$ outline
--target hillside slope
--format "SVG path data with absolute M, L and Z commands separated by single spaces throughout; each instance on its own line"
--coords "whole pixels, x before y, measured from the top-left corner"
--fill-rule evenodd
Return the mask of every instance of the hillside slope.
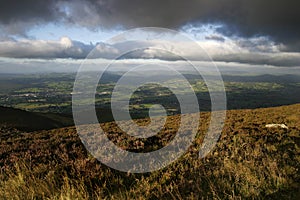
M 198 159 L 198 153 L 207 125 L 210 118 L 210 113 L 201 113 L 201 126 L 197 137 L 187 153 L 178 160 L 160 171 L 144 174 L 134 174 L 118 172 L 102 164 L 92 157 L 84 148 L 78 136 L 74 127 L 26 133 L 12 129 L 4 128 L 0 129 L 0 199 L 31 199 L 27 197 L 58 199 L 68 198 L 75 199 L 169 199 L 299 199 L 300 195 L 300 104 L 287 106 L 249 110 L 238 110 L 228 111 L 225 125 L 219 141 L 214 150 L 204 159 Z M 174 135 L 177 129 L 175 125 L 179 120 L 179 116 L 173 116 L 170 121 L 169 128 L 149 140 L 144 139 L 136 140 L 121 133 L 113 122 L 102 124 L 103 128 L 109 131 L 108 137 L 121 147 L 133 151 L 141 152 L 156 149 L 167 144 Z M 282 123 L 287 125 L 289 129 L 275 128 L 266 128 L 265 125 L 271 123 Z M 147 120 L 138 120 L 138 123 L 145 124 Z
M 19 130 L 27 131 L 46 130 L 63 127 L 67 126 L 72 124 L 72 119 L 68 117 L 65 117 L 61 115 L 49 113 L 40 113 L 30 112 L 18 109 L 0 106 L 0 126 L 14 127 L 15 128 Z

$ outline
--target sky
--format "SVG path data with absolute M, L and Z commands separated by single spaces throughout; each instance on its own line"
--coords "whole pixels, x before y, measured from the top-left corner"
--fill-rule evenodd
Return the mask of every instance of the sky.
M 300 65 L 300 2 L 296 0 L 193 0 L 186 1 L 176 0 L 59 0 L 0 0 L 0 73 L 77 70 L 82 61 L 87 58 L 91 51 L 97 51 L 97 59 L 106 62 L 114 58 L 126 49 L 143 47 L 145 45 L 153 47 L 144 49 L 122 57 L 127 63 L 148 60 L 156 60 L 178 64 L 180 57 L 158 51 L 157 48 L 167 42 L 162 38 L 149 41 L 138 41 L 138 35 L 146 34 L 141 30 L 129 39 L 111 43 L 109 39 L 130 29 L 144 27 L 160 27 L 174 30 L 191 38 L 204 49 L 213 61 L 223 69 L 264 69 L 263 72 L 272 71 L 287 73 L 299 73 Z M 177 40 L 170 45 L 182 49 L 183 55 L 198 62 L 203 62 L 201 54 L 192 45 L 185 41 Z

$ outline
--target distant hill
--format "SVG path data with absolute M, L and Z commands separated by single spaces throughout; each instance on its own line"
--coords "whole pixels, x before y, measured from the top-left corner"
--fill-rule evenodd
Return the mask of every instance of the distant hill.
M 40 113 L 30 112 L 18 109 L 8 107 L 4 107 L 0 106 L 0 126 L 4 126 L 11 127 L 15 128 L 19 130 L 26 131 L 47 130 L 57 128 L 69 126 L 73 124 L 72 122 L 72 118 L 66 115 L 60 115 L 52 113 Z

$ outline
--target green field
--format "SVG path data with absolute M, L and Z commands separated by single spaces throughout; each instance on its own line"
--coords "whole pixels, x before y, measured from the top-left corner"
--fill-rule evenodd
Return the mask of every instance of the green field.
M 41 112 L 50 112 L 71 114 L 73 84 L 75 79 L 75 74 L 41 74 L 39 75 L 2 75 L 0 82 L 2 81 L 0 93 L 0 105 L 5 106 L 18 108 L 30 111 Z M 257 108 L 292 104 L 300 102 L 300 77 L 296 75 L 288 75 L 274 76 L 270 75 L 244 76 L 223 76 L 227 97 L 227 109 Z M 169 115 L 180 113 L 180 108 L 177 100 L 173 93 L 168 89 L 156 84 L 148 84 L 140 86 L 132 95 L 130 101 L 130 108 L 133 118 L 140 118 L 147 117 L 149 107 L 154 104 L 162 104 L 167 110 Z M 111 95 L 117 81 L 121 76 L 117 74 L 106 74 L 100 81 L 95 95 L 96 99 L 96 107 L 100 109 L 110 109 L 110 101 Z M 210 111 L 210 98 L 206 84 L 201 78 L 186 73 L 186 77 L 197 96 L 201 110 L 206 111 Z M 171 87 L 177 88 L 182 82 L 171 77 L 164 83 L 168 83 Z M 216 84 L 212 90 L 219 91 L 221 87 Z M 126 99 L 126 96 L 120 93 L 118 99 Z M 179 92 L 184 95 L 189 90 L 183 90 Z M 123 86 L 124 91 L 128 90 L 127 86 Z

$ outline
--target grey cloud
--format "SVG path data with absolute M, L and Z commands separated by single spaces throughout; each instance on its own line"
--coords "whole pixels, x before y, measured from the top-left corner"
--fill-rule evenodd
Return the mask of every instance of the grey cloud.
M 236 45 L 243 49 L 246 49 L 251 52 L 262 53 L 277 53 L 281 51 L 279 50 L 283 50 L 281 46 L 282 45 L 278 45 L 271 40 L 267 37 L 254 37 L 252 38 L 247 38 L 249 39 L 241 38 L 236 39 L 233 41 L 237 44 Z
M 246 64 L 253 65 L 266 65 L 280 67 L 300 67 L 300 53 L 288 53 L 279 51 L 279 47 L 274 44 L 267 39 L 269 38 L 253 38 L 249 40 L 242 39 L 226 43 L 225 41 L 214 40 L 212 41 L 217 41 L 213 44 L 205 44 L 205 42 L 199 43 L 206 51 L 212 59 L 212 60 L 217 62 L 236 63 Z M 206 60 L 201 53 L 194 49 L 187 43 L 174 43 L 173 45 L 177 47 L 182 50 L 181 54 L 183 57 L 178 56 L 177 53 L 172 51 L 172 45 L 169 49 L 169 51 L 165 51 L 160 49 L 160 42 L 154 42 L 151 48 L 141 49 L 131 52 L 123 56 L 122 59 L 156 59 L 170 61 L 175 61 L 184 60 L 184 57 L 191 59 L 189 60 L 201 61 Z M 115 45 L 122 53 L 124 47 L 131 45 L 131 50 L 135 46 L 139 47 L 144 45 L 136 42 L 128 42 L 124 43 Z M 221 49 L 219 45 L 223 48 L 225 49 Z M 208 46 L 211 49 L 207 49 Z M 227 45 L 227 49 L 225 48 Z
M 274 53 L 270 54 L 264 53 L 266 54 L 250 53 L 244 53 L 242 54 L 238 54 L 220 55 L 216 55 L 212 56 L 212 57 L 214 61 L 225 62 L 231 62 L 247 64 L 256 65 L 267 65 L 281 67 L 299 67 L 300 65 L 300 53 Z
M 34 26 L 40 25 L 44 23 L 57 21 L 64 17 L 64 13 L 60 11 L 57 5 L 57 0 L 26 0 L 22 1 L 16 0 L 0 0 L 0 27 L 2 31 L 9 34 L 20 35 L 25 35 L 26 31 Z
M 116 49 L 107 45 L 100 43 L 96 45 L 89 44 L 89 45 L 77 41 L 73 41 L 66 37 L 62 37 L 60 41 L 31 40 L 15 41 L 4 41 L 0 42 L 0 57 L 21 58 L 42 58 L 46 59 L 59 58 L 68 58 L 81 59 L 86 58 L 92 49 L 96 49 L 94 51 L 98 57 L 106 58 L 110 58 L 116 53 Z
M 90 59 L 97 58 L 114 59 L 119 55 L 119 49 L 111 45 L 104 43 L 98 43 L 95 47 L 90 53 L 87 58 Z
M 9 0 L 1 0 L 0 15 L 0 22 L 2 26 L 6 26 L 7 31 L 17 32 L 35 25 L 41 23 L 57 21 L 76 24 L 94 29 L 101 27 L 108 28 L 114 28 L 118 26 L 129 28 L 145 26 L 157 26 L 169 28 L 177 28 L 187 23 L 210 22 L 218 22 L 228 24 L 218 30 L 221 32 L 229 35 L 238 33 L 247 37 L 260 34 L 264 34 L 272 36 L 276 41 L 284 43 L 287 46 L 293 46 L 294 42 L 299 40 L 300 30 L 300 1 L 296 0 L 221 0 L 191 0 L 187 1 L 177 0 L 75 0 L 29 0 L 25 1 Z M 298 46 L 292 49 L 299 50 Z M 15 28 L 14 24 L 20 24 Z M 27 25 L 21 26 L 27 23 Z
M 300 53 L 281 53 L 273 54 L 267 53 L 263 54 L 255 53 L 236 53 L 238 54 L 211 55 L 212 61 L 216 62 L 235 63 L 245 64 L 252 65 L 266 65 L 278 67 L 300 67 Z M 139 58 L 146 59 L 156 59 L 170 61 L 176 61 L 183 60 L 183 58 L 165 52 L 155 51 L 155 49 L 150 49 L 143 51 L 135 53 L 125 57 L 128 59 L 135 59 Z M 203 61 L 197 57 L 197 54 L 190 58 L 195 61 Z
M 80 23 L 86 26 L 92 26 L 99 25 L 109 28 L 120 25 L 129 28 L 145 26 L 157 26 L 171 28 L 177 28 L 187 23 L 208 22 L 219 22 L 227 24 L 229 26 L 224 26 L 222 32 L 226 31 L 230 34 L 238 34 L 249 37 L 255 35 L 269 35 L 279 42 L 282 42 L 289 46 L 299 39 L 300 31 L 300 14 L 299 10 L 300 4 L 299 0 L 289 0 L 285 1 L 279 0 L 221 0 L 191 0 L 187 1 L 177 0 L 118 0 L 89 0 L 86 4 L 78 3 L 77 6 L 73 3 L 69 3 L 70 7 L 70 18 L 76 19 L 79 14 L 81 20 L 76 20 Z
M 214 40 L 224 42 L 225 40 L 225 38 L 221 36 L 217 35 L 208 35 L 210 36 L 206 36 L 205 39 L 210 40 Z
M 177 42 L 167 44 L 163 41 L 129 41 L 112 44 L 105 43 L 91 44 L 88 45 L 77 41 L 73 41 L 66 37 L 62 37 L 59 41 L 30 40 L 16 41 L 10 40 L 0 42 L 0 57 L 21 58 L 42 58 L 46 59 L 61 58 L 65 58 L 82 59 L 87 58 L 91 59 L 95 58 L 112 59 L 156 59 L 168 61 L 175 61 L 184 60 L 184 57 L 196 61 L 207 61 L 206 57 L 195 49 L 188 43 L 183 43 Z M 288 53 L 280 52 L 274 44 L 267 44 L 265 39 L 261 38 L 256 38 L 246 42 L 245 40 L 229 41 L 222 42 L 218 40 L 213 40 L 207 44 L 204 40 L 201 45 L 211 57 L 214 61 L 232 63 L 241 63 L 253 65 L 265 65 L 285 67 L 289 67 L 300 66 L 300 53 Z M 133 50 L 127 53 L 128 49 Z M 163 44 L 166 48 L 161 48 Z
M 42 0 L 44 1 L 36 0 L 26 0 L 22 1 L 16 0 L 1 0 L 0 3 L 1 3 L 0 12 L 0 19 L 3 24 L 16 23 L 14 22 L 23 21 L 39 20 L 43 20 L 47 21 L 55 19 L 57 16 L 56 17 L 57 12 L 56 7 L 56 0 Z

